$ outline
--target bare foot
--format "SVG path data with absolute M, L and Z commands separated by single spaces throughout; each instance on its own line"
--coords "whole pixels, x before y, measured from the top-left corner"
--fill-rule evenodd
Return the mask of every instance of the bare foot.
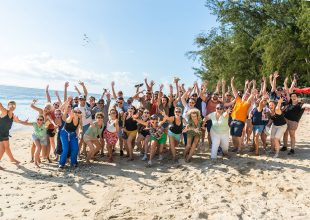
M 113 158 L 109 158 L 108 161 L 109 163 L 113 163 L 113 161 L 114 163 Z
M 28 162 L 33 163 L 34 161 L 34 159 L 32 157 L 31 160 Z
M 0 166 L 0 170 L 4 170 L 4 168 Z
M 38 168 L 40 168 L 38 161 L 37 163 L 36 161 L 35 166 Z
M 12 162 L 10 163 L 18 164 L 21 162 L 15 159 L 14 159 L 10 161 Z

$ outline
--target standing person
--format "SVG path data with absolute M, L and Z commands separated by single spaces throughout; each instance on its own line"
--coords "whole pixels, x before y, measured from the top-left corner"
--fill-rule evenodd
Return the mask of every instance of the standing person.
M 128 161 L 132 161 L 134 160 L 133 155 L 133 149 L 136 136 L 138 127 L 137 126 L 137 122 L 133 117 L 136 113 L 136 108 L 133 106 L 128 109 L 128 111 L 123 116 L 123 131 L 125 134 L 126 139 L 125 137 L 127 151 Z
M 111 109 L 109 115 L 110 116 L 105 130 L 104 131 L 104 137 L 106 141 L 107 145 L 108 153 L 108 162 L 113 162 L 113 150 L 118 140 L 119 126 L 117 112 L 115 109 Z
M 86 96 L 84 95 L 80 95 L 79 98 L 79 104 L 78 108 L 81 113 L 82 130 L 79 144 L 79 148 L 80 150 L 83 145 L 82 151 L 85 155 L 85 156 L 87 155 L 86 150 L 86 145 L 84 141 L 83 142 L 83 137 L 85 133 L 88 129 L 92 120 L 91 108 L 87 105 L 86 100 Z
M 101 112 L 97 112 L 95 116 L 95 122 L 90 124 L 90 126 L 85 133 L 83 139 L 85 143 L 86 143 L 90 150 L 88 154 L 87 155 L 86 162 L 89 163 L 90 163 L 90 159 L 93 159 L 96 153 L 100 151 L 102 141 L 99 142 L 99 138 L 100 139 L 103 139 L 103 136 L 102 136 L 104 128 L 104 114 Z
M 195 108 L 188 111 L 186 115 L 188 119 L 187 122 L 187 124 L 183 132 L 187 132 L 187 144 L 184 153 L 185 160 L 186 162 L 190 162 L 193 155 L 199 142 L 201 135 L 201 130 L 202 122 L 200 112 L 199 110 Z
M 2 158 L 4 153 L 6 153 L 12 163 L 17 163 L 18 165 L 19 161 L 15 159 L 11 151 L 10 146 L 9 139 L 10 135 L 9 132 L 12 126 L 13 122 L 13 121 L 17 121 L 17 119 L 19 119 L 14 117 L 14 111 L 16 108 L 16 102 L 14 101 L 9 101 L 7 107 L 8 108 L 3 107 L 2 103 L 0 103 L 0 162 Z M 0 170 L 3 169 L 0 165 Z
M 253 127 L 254 136 L 255 154 L 257 156 L 259 156 L 259 137 L 261 137 L 266 125 L 264 120 L 263 119 L 263 111 L 267 104 L 267 102 L 266 100 L 262 98 L 262 99 L 257 101 L 256 103 L 256 107 L 252 110 L 251 115 L 251 120 Z M 265 151 L 266 151 L 266 147 L 264 146 Z
M 136 141 L 137 143 L 138 148 L 143 155 L 143 156 L 142 160 L 145 161 L 147 160 L 147 154 L 149 149 L 150 135 L 149 129 L 147 129 L 145 125 L 138 123 L 138 136 Z M 145 109 L 144 110 L 142 115 L 139 119 L 143 120 L 144 122 L 148 122 L 150 119 L 150 115 L 149 110 Z
M 60 137 L 62 145 L 62 151 L 59 162 L 59 168 L 60 170 L 64 169 L 69 151 L 70 151 L 71 156 L 71 160 L 70 160 L 72 168 L 77 166 L 77 159 L 79 148 L 77 135 L 80 127 L 80 129 L 82 129 L 81 120 L 82 114 L 81 110 L 77 107 L 70 112 L 70 113 L 67 119 L 63 128 L 60 132 Z
M 171 124 L 169 127 L 168 135 L 169 137 L 170 147 L 173 159 L 173 161 L 178 162 L 178 160 L 176 156 L 176 148 L 181 140 L 183 127 L 183 119 L 181 115 L 182 113 L 182 109 L 178 107 L 176 107 L 174 111 L 174 116 L 168 117 L 165 114 L 164 116 L 169 123 Z
M 154 157 L 159 145 L 159 156 L 158 160 L 160 161 L 163 160 L 163 154 L 162 156 L 164 146 L 165 142 L 166 144 L 167 136 L 165 132 L 165 127 L 164 129 L 163 125 L 166 121 L 166 118 L 162 119 L 164 120 L 160 122 L 158 117 L 155 113 L 154 116 L 153 114 L 148 122 L 135 118 L 136 121 L 141 124 L 149 128 L 150 134 L 151 148 L 150 157 L 148 163 L 149 167 L 153 165 L 152 160 Z
M 274 158 L 277 158 L 279 155 L 280 145 L 280 141 L 284 134 L 287 128 L 287 124 L 285 118 L 284 119 L 284 114 L 281 109 L 281 106 L 283 102 L 283 98 L 281 97 L 278 102 L 276 106 L 275 101 L 270 101 L 269 104 L 270 111 L 271 117 L 272 126 L 271 133 L 271 142 L 272 148 L 275 148 L 275 152 Z
M 242 98 L 238 95 L 238 91 L 236 89 L 234 85 L 234 77 L 232 77 L 231 82 L 231 86 L 235 100 L 235 105 L 232 111 L 231 115 L 232 119 L 230 133 L 231 134 L 234 148 L 233 152 L 241 152 L 242 141 L 241 137 L 242 137 L 243 128 L 244 128 L 247 117 L 247 113 L 249 108 L 250 107 L 254 92 L 255 93 L 257 93 L 257 90 L 252 90 L 252 94 L 250 95 L 249 93 L 245 92 L 245 93 L 242 97 Z
M 124 145 L 124 141 L 122 137 L 123 120 L 123 116 L 125 113 L 124 103 L 124 99 L 121 97 L 120 96 L 117 100 L 115 107 L 115 109 L 117 112 L 119 127 L 120 128 L 119 130 L 118 137 L 119 139 L 120 153 L 121 158 L 124 154 L 123 149 Z
M 66 112 L 62 113 L 63 112 L 59 109 L 56 109 L 55 112 L 55 122 L 58 128 L 57 137 L 56 135 L 57 142 L 56 146 L 55 153 L 56 156 L 55 161 L 58 161 L 59 159 L 59 155 L 61 155 L 62 150 L 62 146 L 60 138 L 60 132 L 63 128 L 65 124 L 65 121 L 67 117 L 67 113 Z M 69 105 L 64 109 L 70 108 L 70 112 L 71 110 L 71 104 L 70 106 L 67 100 L 65 103 L 65 105 Z M 71 98 L 72 100 L 72 97 Z
M 229 130 L 228 121 L 229 115 L 228 111 L 230 110 L 224 111 L 224 105 L 222 104 L 217 104 L 216 109 L 216 111 L 209 114 L 204 118 L 204 123 L 205 123 L 209 120 L 213 121 L 212 122 L 212 126 L 210 130 L 210 134 L 212 143 L 211 152 L 211 159 L 215 159 L 217 158 L 218 148 L 221 146 L 222 151 L 224 156 L 228 154 L 229 140 Z
M 36 107 L 35 105 L 37 101 L 38 100 L 34 99 L 31 104 L 31 108 L 38 112 L 40 114 L 38 115 L 43 115 L 45 122 L 49 122 L 48 128 L 47 131 L 48 139 L 48 143 L 47 148 L 42 148 L 43 157 L 49 161 L 51 164 L 50 156 L 50 152 L 52 146 L 52 148 L 54 153 L 55 149 L 55 140 L 56 130 L 57 126 L 54 121 L 55 120 L 55 116 L 53 108 L 50 102 L 46 103 L 43 109 Z
M 221 102 L 219 99 L 219 94 L 218 92 L 220 88 L 219 87 L 219 82 L 217 83 L 217 87 L 216 91 L 209 96 L 206 96 L 206 88 L 207 82 L 205 82 L 205 84 L 202 88 L 202 90 L 200 96 L 202 100 L 206 103 L 206 115 L 208 115 L 216 111 L 216 106 L 219 104 L 221 104 Z M 212 121 L 210 118 L 206 123 L 206 128 L 208 133 L 208 137 L 207 135 L 209 146 L 211 147 L 212 142 L 210 134 L 211 129 L 212 125 Z M 223 82 L 222 81 L 224 87 L 225 85 L 223 80 Z
M 289 102 L 284 111 L 284 116 L 286 120 L 287 124 L 287 129 L 284 135 L 283 139 L 284 145 L 281 149 L 281 151 L 285 151 L 287 150 L 288 142 L 288 136 L 290 136 L 291 144 L 291 148 L 288 154 L 290 155 L 295 153 L 296 135 L 296 131 L 298 127 L 298 124 L 304 112 L 305 108 L 310 108 L 310 104 L 305 104 L 298 101 L 298 98 L 297 93 L 291 93 L 289 96 Z
M 29 126 L 33 126 L 34 130 L 33 134 L 32 135 L 32 139 L 35 144 L 36 148 L 34 158 L 34 162 L 37 167 L 40 168 L 40 157 L 41 149 L 46 148 L 48 144 L 48 142 L 47 137 L 48 139 L 47 132 L 48 124 L 49 122 L 46 123 L 45 124 L 43 115 L 39 115 L 37 118 L 36 122 L 31 123 L 27 121 L 29 120 L 23 121 L 19 120 L 18 123 Z

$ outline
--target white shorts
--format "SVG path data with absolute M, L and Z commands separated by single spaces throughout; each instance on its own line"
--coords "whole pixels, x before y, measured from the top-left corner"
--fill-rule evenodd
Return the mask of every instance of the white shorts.
M 271 132 L 271 138 L 275 138 L 279 140 L 282 138 L 287 128 L 287 124 L 280 126 L 278 126 L 272 125 Z

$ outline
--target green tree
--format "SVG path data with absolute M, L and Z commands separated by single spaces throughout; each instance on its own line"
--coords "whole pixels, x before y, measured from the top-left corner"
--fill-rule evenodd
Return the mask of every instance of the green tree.
M 220 26 L 198 36 L 195 41 L 198 47 L 198 51 L 192 51 L 188 52 L 188 56 L 199 60 L 202 66 L 194 69 L 197 75 L 204 79 L 215 81 L 221 78 L 229 79 L 234 75 L 239 85 L 243 83 L 245 79 L 254 79 L 258 80 L 264 75 L 268 75 L 277 69 L 282 74 L 282 80 L 286 76 L 296 73 L 300 76 L 299 85 L 309 85 L 310 79 L 310 6 L 310 2 L 295 0 L 239 0 L 235 1 L 229 0 L 224 1 L 214 0 L 207 0 L 206 5 L 218 19 Z

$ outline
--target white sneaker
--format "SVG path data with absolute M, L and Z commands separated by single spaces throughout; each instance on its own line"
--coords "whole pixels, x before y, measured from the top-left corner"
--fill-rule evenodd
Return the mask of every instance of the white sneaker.
M 163 159 L 163 157 L 160 153 L 158 160 L 157 158 L 158 161 L 162 161 Z
M 152 161 L 150 159 L 147 164 L 147 167 L 151 167 L 152 165 Z
M 146 154 L 145 153 L 142 159 L 142 161 L 146 161 L 148 159 Z
M 273 158 L 278 158 L 280 156 L 278 155 L 280 154 L 276 153 Z

